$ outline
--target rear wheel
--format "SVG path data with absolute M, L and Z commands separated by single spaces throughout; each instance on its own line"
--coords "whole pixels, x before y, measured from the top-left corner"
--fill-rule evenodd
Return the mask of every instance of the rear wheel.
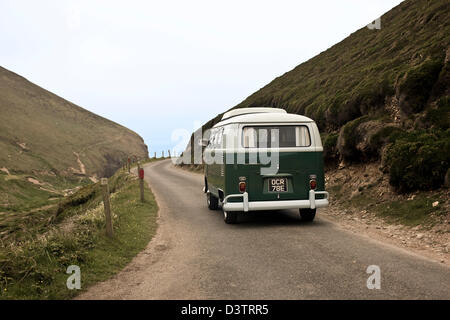
M 306 222 L 310 222 L 314 220 L 316 212 L 316 209 L 302 209 L 298 210 L 300 211 L 301 220 Z
M 209 192 L 207 192 L 207 204 L 209 209 L 212 210 L 217 210 L 218 208 L 218 198 L 217 198 Z
M 223 211 L 224 217 L 224 219 L 225 223 L 229 224 L 233 224 L 237 223 L 238 212 L 229 212 Z

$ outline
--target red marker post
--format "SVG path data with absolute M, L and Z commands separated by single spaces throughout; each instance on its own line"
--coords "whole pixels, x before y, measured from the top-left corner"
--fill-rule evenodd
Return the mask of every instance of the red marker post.
M 139 167 L 138 168 L 138 174 L 140 182 L 140 196 L 141 202 L 144 202 L 144 169 Z

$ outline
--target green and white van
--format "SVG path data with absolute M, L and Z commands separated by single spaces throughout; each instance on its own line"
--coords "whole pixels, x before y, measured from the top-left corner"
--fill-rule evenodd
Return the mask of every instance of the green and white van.
M 323 149 L 318 128 L 313 120 L 304 116 L 287 113 L 284 109 L 270 108 L 240 108 L 225 113 L 221 121 L 209 130 L 209 138 L 203 141 L 205 168 L 204 175 L 205 191 L 209 209 L 216 210 L 222 205 L 225 223 L 237 223 L 238 213 L 252 211 L 288 209 L 299 209 L 301 220 L 313 221 L 317 208 L 328 206 L 329 194 L 324 189 Z

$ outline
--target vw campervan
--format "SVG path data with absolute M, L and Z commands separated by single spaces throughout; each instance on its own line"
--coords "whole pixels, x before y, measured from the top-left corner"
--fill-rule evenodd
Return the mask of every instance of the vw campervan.
M 313 120 L 304 116 L 287 113 L 284 109 L 270 108 L 240 108 L 225 113 L 221 121 L 211 128 L 204 152 L 205 165 L 204 178 L 208 209 L 215 210 L 222 205 L 225 223 L 236 223 L 239 212 L 286 209 L 298 209 L 302 220 L 313 221 L 317 208 L 328 206 L 328 192 L 324 191 L 323 149 L 318 128 Z

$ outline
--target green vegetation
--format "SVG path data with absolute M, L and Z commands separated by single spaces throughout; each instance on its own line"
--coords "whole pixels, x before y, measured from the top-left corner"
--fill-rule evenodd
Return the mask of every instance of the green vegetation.
M 115 237 L 110 240 L 105 234 L 104 214 L 100 187 L 98 183 L 85 186 L 76 193 L 62 200 L 59 206 L 38 212 L 26 217 L 16 217 L 15 224 L 2 225 L 3 231 L 14 231 L 3 235 L 0 242 L 0 299 L 65 299 L 74 297 L 78 292 L 74 290 L 68 290 L 66 286 L 67 275 L 66 270 L 69 265 L 77 265 L 81 267 L 82 289 L 86 289 L 89 285 L 106 279 L 123 268 L 139 252 L 143 250 L 156 231 L 157 205 L 151 192 L 146 186 L 146 201 L 142 204 L 139 199 L 139 183 L 135 177 L 120 170 L 109 180 Z
M 450 163 L 450 128 L 445 131 L 418 131 L 401 134 L 387 150 L 386 157 L 386 162 L 389 168 L 390 183 L 400 191 L 403 192 L 415 190 L 427 190 L 439 188 L 444 182 L 444 178 Z
M 401 128 L 393 126 L 387 126 L 382 128 L 372 136 L 369 138 L 370 152 L 377 157 L 381 157 L 381 150 L 383 146 L 394 141 L 398 135 L 404 132 Z
M 336 154 L 336 148 L 339 135 L 338 133 L 331 133 L 329 134 L 323 134 L 321 138 L 322 138 L 324 150 L 324 159 L 327 164 L 333 162 L 337 159 Z
M 362 116 L 345 124 L 342 129 L 342 137 L 344 141 L 343 144 L 344 148 L 340 150 L 341 154 L 346 161 L 352 161 L 357 160 L 361 158 L 361 154 L 359 150 L 358 150 L 356 146 L 359 140 L 359 138 L 356 128 L 362 123 L 368 120 L 368 116 Z
M 31 210 L 54 203 L 59 199 L 64 197 L 65 192 L 72 192 L 82 186 L 93 182 L 86 178 L 67 176 L 67 177 L 52 175 L 33 173 L 16 172 L 12 171 L 9 175 L 0 171 L 0 212 L 11 214 L 25 213 Z
M 387 223 L 396 223 L 411 227 L 421 225 L 426 227 L 431 226 L 439 220 L 434 217 L 448 214 L 446 207 L 443 203 L 446 196 L 445 191 L 433 193 L 422 191 L 417 192 L 407 200 L 402 195 L 397 199 L 383 199 L 383 197 L 374 197 L 374 189 L 375 185 L 368 185 L 359 189 L 359 194 L 350 198 L 348 196 L 349 190 L 342 185 L 333 185 L 327 189 L 333 197 L 332 202 L 336 198 L 342 206 L 347 209 L 355 209 L 359 211 L 364 210 L 372 212 L 379 217 L 383 218 Z M 433 208 L 432 203 L 437 201 L 441 204 Z
M 445 96 L 438 100 L 437 104 L 435 108 L 432 107 L 427 110 L 425 117 L 425 121 L 429 126 L 433 126 L 436 128 L 443 130 L 450 128 L 450 96 Z
M 426 61 L 422 64 L 410 70 L 407 74 L 406 79 L 400 86 L 400 90 L 405 96 L 405 101 L 401 105 L 403 110 L 406 114 L 417 113 L 423 111 L 430 96 L 434 85 L 436 82 L 443 66 L 443 57 L 437 59 Z
M 440 208 L 432 206 L 432 203 L 438 199 L 420 193 L 418 196 L 411 200 L 404 201 L 398 200 L 381 204 L 376 207 L 376 214 L 382 217 L 389 222 L 400 223 L 404 225 L 411 226 L 424 225 L 432 223 L 431 215 L 432 213 L 441 214 L 445 213 L 440 212 Z

